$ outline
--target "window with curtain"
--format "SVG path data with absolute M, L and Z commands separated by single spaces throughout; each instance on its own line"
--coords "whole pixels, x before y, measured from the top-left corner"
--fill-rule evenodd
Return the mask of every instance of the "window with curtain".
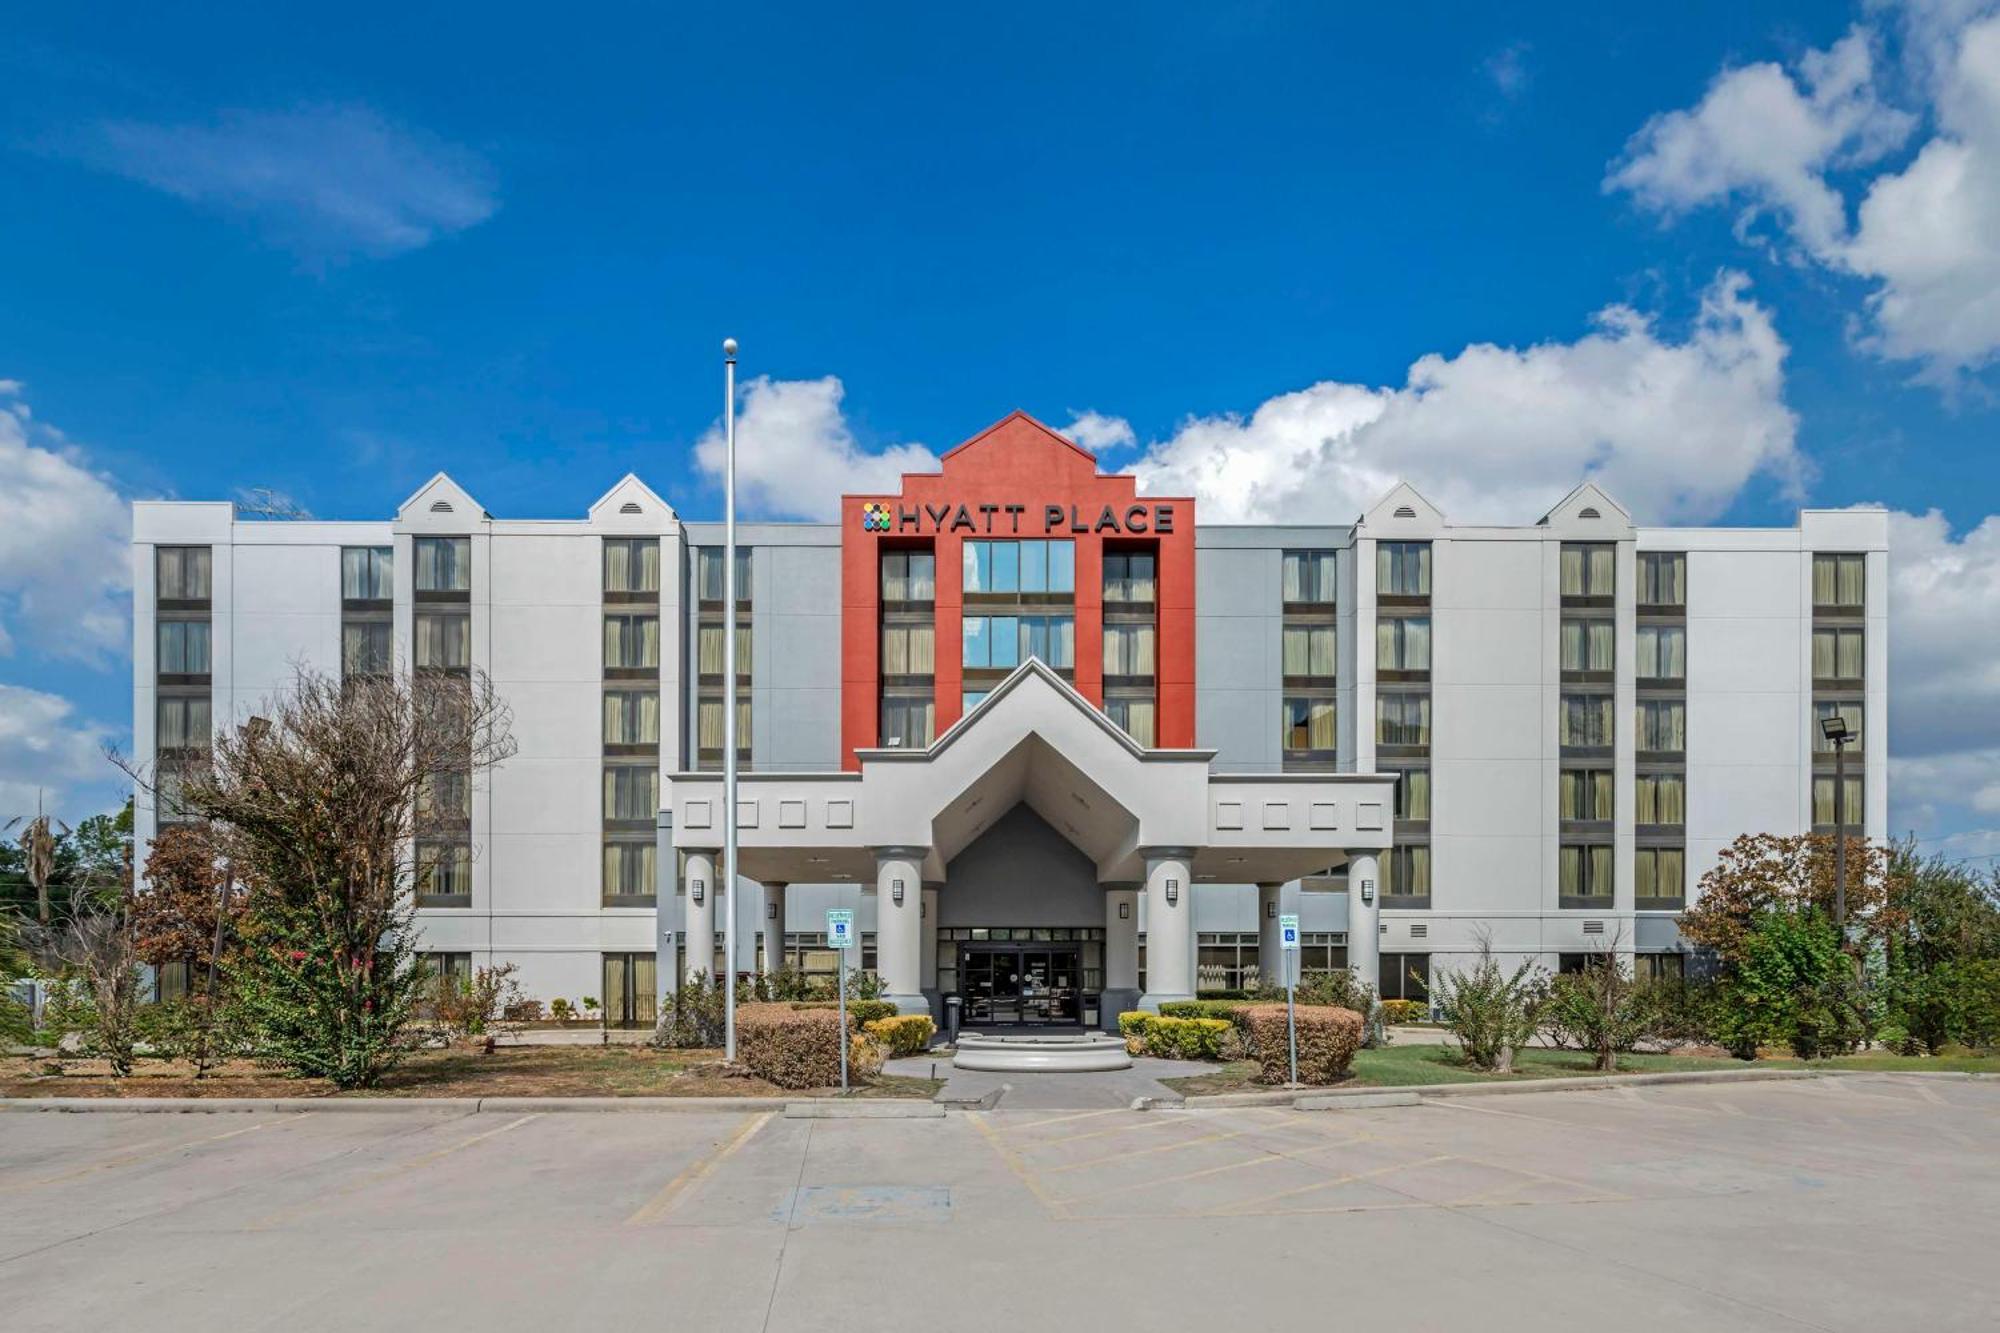
M 659 811 L 659 775 L 656 767 L 648 765 L 613 765 L 605 767 L 603 775 L 603 818 L 612 821 L 654 821 Z
M 1612 672 L 1615 667 L 1615 622 L 1609 619 L 1566 617 L 1560 623 L 1560 669 L 1567 672 Z
M 1384 745 L 1411 746 L 1427 746 L 1430 742 L 1431 716 L 1431 701 L 1428 695 L 1384 693 L 1377 696 L 1377 743 Z
M 719 623 L 702 623 L 697 628 L 697 670 L 700 675 L 719 677 L 724 674 L 724 644 L 725 626 Z M 736 632 L 736 671 L 739 678 L 751 675 L 751 627 L 739 620 Z
M 602 890 L 604 897 L 634 898 L 655 896 L 657 891 L 656 866 L 656 846 L 653 842 L 630 841 L 611 841 L 604 844 L 604 872 Z
M 1614 744 L 1613 696 L 1606 694 L 1563 694 L 1560 700 L 1559 725 L 1559 743 L 1564 746 L 1585 747 L 1608 747 Z
M 210 748 L 212 733 L 210 697 L 204 696 L 161 696 L 156 704 L 156 749 L 177 749 L 206 750 Z
M 880 745 L 907 748 L 925 748 L 935 739 L 935 708 L 933 700 L 928 696 L 891 694 L 882 698 Z
M 369 601 L 389 601 L 393 599 L 393 547 L 348 547 L 342 549 L 342 597 L 346 600 Z
M 412 542 L 415 561 L 414 586 L 416 592 L 467 592 L 470 587 L 470 539 L 466 537 L 418 537 Z
M 1152 625 L 1111 625 L 1103 627 L 1103 672 L 1105 676 L 1146 677 L 1156 673 L 1156 628 Z
M 414 661 L 418 669 L 463 669 L 470 667 L 470 617 L 461 614 L 419 613 L 414 616 Z
M 1639 680 L 1678 680 L 1686 677 L 1686 631 L 1684 627 L 1647 625 L 1638 627 L 1636 639 L 1636 673 Z
M 724 547 L 698 547 L 696 559 L 697 595 L 700 601 L 721 602 L 724 598 Z M 739 608 L 752 602 L 752 549 L 738 545 L 736 556 L 736 597 Z
M 1608 904 L 1613 897 L 1614 865 L 1613 847 L 1608 844 L 1564 844 L 1559 849 L 1559 892 L 1562 899 L 1577 899 Z
M 344 675 L 350 676 L 381 675 L 389 673 L 392 665 L 392 625 L 387 621 L 346 621 L 342 627 L 342 662 Z
M 660 620 L 656 614 L 620 614 L 607 614 L 604 618 L 604 667 L 611 669 L 657 669 L 660 664 Z M 739 668 L 747 666 L 747 657 Z
M 1568 821 L 1608 821 L 1614 818 L 1613 772 L 1604 769 L 1566 770 L 1559 772 L 1559 818 Z
M 1813 676 L 1815 680 L 1862 680 L 1865 673 L 1865 631 L 1858 627 L 1822 627 L 1812 630 Z
M 1663 607 L 1684 607 L 1686 599 L 1686 555 L 1682 552 L 1639 552 L 1638 557 L 1638 599 L 1641 605 Z
M 1685 776 L 1678 774 L 1639 774 L 1636 779 L 1636 823 L 1643 825 L 1680 826 L 1685 824 Z
M 1336 629 L 1332 624 L 1315 625 L 1285 625 L 1282 629 L 1282 675 L 1289 677 L 1314 677 L 1332 680 L 1336 674 Z
M 1636 706 L 1636 749 L 1643 752 L 1664 753 L 1682 753 L 1685 749 L 1685 703 L 1678 701 L 1640 700 Z
M 156 551 L 157 598 L 161 600 L 190 601 L 212 599 L 212 550 L 208 546 L 196 547 L 159 547 Z
M 1376 550 L 1377 590 L 1379 595 L 1426 597 L 1431 594 L 1431 544 L 1427 542 L 1378 542 Z
M 936 593 L 935 582 L 935 554 L 928 550 L 884 550 L 881 556 L 881 598 L 888 602 L 934 602 Z
M 1865 605 L 1865 557 L 1860 554 L 1814 554 L 1812 563 L 1813 605 L 1818 608 L 1859 610 Z
M 888 675 L 933 675 L 935 671 L 935 630 L 933 624 L 889 624 L 882 628 L 882 673 Z
M 158 671 L 163 674 L 209 674 L 211 670 L 211 624 L 204 621 L 159 621 L 158 626 Z
M 659 693 L 655 690 L 610 690 L 604 694 L 604 743 L 616 745 L 655 745 L 659 743 Z M 719 723 L 720 701 L 715 701 L 718 711 L 718 732 L 715 744 L 720 746 Z
M 1395 797 L 1394 818 L 1407 821 L 1428 821 L 1431 817 L 1431 771 L 1427 768 L 1408 768 L 1400 770 L 1382 769 L 1386 773 L 1396 773 L 1399 778 Z
M 1127 552 L 1107 551 L 1104 555 L 1104 601 L 1108 604 L 1149 604 L 1156 600 L 1156 556 L 1150 552 Z
M 718 697 L 699 699 L 697 707 L 697 745 L 700 750 L 720 753 L 724 743 L 724 701 Z M 751 716 L 750 699 L 739 698 L 737 704 L 737 745 L 739 757 L 749 753 L 751 742 L 750 720 Z
M 1377 619 L 1377 668 L 1386 671 L 1428 672 L 1431 667 L 1431 621 L 1429 617 L 1384 616 Z
M 1677 904 L 1685 900 L 1685 850 L 1680 848 L 1641 848 L 1635 852 L 1635 897 L 1642 903 L 1649 901 L 1670 901 Z
M 1113 696 L 1107 699 L 1105 711 L 1110 720 L 1140 745 L 1150 747 L 1155 745 L 1156 704 L 1152 698 L 1126 697 Z
M 1385 874 L 1382 892 L 1385 897 L 1428 898 L 1431 893 L 1431 847 L 1423 845 L 1395 847 L 1383 863 Z
M 1843 799 L 1844 805 L 1842 811 L 1836 812 L 1835 805 L 1836 783 L 1833 775 L 1815 776 L 1813 783 L 1813 821 L 1815 825 L 1832 825 L 1836 823 L 1837 812 L 1841 823 L 1852 826 L 1862 821 L 1864 810 L 1863 801 L 1864 791 L 1863 778 L 1858 775 L 1847 775 Z
M 1331 752 L 1336 749 L 1336 703 L 1330 698 L 1286 697 L 1282 703 L 1284 717 L 1283 746 L 1286 750 Z
M 1856 753 L 1862 741 L 1864 705 L 1858 700 L 1835 701 L 1815 700 L 1814 705 L 1814 722 L 1812 732 L 1812 742 L 1814 753 L 1832 754 L 1836 747 L 1825 737 L 1821 724 L 1826 719 L 1838 716 L 1844 719 L 1852 739 L 1846 743 L 1850 754 Z
M 1560 553 L 1560 594 L 1564 597 L 1612 597 L 1615 593 L 1615 545 L 1607 543 L 1563 543 Z
M 1025 593 L 1074 593 L 1074 542 L 1066 539 L 1043 540 L 972 540 L 962 543 L 962 591 L 967 594 Z
M 605 538 L 603 546 L 604 580 L 603 591 L 611 593 L 656 594 L 660 591 L 661 563 L 660 542 L 653 538 Z
M 471 816 L 471 782 L 469 772 L 440 770 L 429 773 L 418 789 L 417 814 L 420 820 L 428 822 L 468 820 Z
M 420 900 L 431 898 L 466 898 L 471 894 L 471 848 L 464 843 L 418 843 L 416 858 L 416 890 Z
M 1337 557 L 1334 551 L 1285 551 L 1282 558 L 1283 580 L 1283 602 L 1287 604 L 1305 604 L 1330 607 L 1336 604 L 1336 579 Z

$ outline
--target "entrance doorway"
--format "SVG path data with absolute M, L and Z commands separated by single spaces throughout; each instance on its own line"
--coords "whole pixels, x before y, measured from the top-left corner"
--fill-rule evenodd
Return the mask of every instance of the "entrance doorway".
M 1078 1025 L 1085 1021 L 1085 995 L 1081 951 L 1076 945 L 970 943 L 959 946 L 959 976 L 964 1005 L 963 1022 L 970 1026 Z

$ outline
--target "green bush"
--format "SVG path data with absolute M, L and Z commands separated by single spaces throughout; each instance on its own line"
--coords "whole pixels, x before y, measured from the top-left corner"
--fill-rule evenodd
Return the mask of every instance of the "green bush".
M 1219 1018 L 1161 1016 L 1155 1018 L 1144 1027 L 1145 1054 L 1157 1058 L 1191 1060 L 1216 1060 L 1220 1058 L 1223 1039 L 1232 1029 L 1231 1020 Z
M 1760 1046 L 1789 1046 L 1800 1058 L 1809 1059 L 1852 1051 L 1873 1034 L 1872 998 L 1841 945 L 1839 933 L 1827 915 L 1813 907 L 1803 911 L 1772 911 L 1756 914 L 1743 933 L 1740 957 L 1731 976 L 1720 986 L 1715 1009 L 1716 1036 L 1739 1057 L 1752 1058 Z
M 1329 1085 L 1344 1076 L 1363 1038 L 1364 1024 L 1360 1014 L 1344 1008 L 1299 1005 L 1294 1007 L 1299 1081 L 1311 1085 Z M 1291 1069 L 1287 1006 L 1280 1004 L 1258 1004 L 1242 1008 L 1237 1019 L 1248 1055 L 1260 1064 L 1259 1080 L 1269 1083 L 1286 1083 Z
M 1381 1005 L 1384 1021 L 1391 1024 L 1404 1024 L 1428 1021 L 1429 1007 L 1426 1001 L 1408 999 L 1384 1000 Z
M 886 1000 L 856 998 L 850 997 L 845 1004 L 850 1028 L 863 1028 L 869 1023 L 898 1016 L 898 1011 L 894 1003 Z M 836 999 L 791 1002 L 790 1008 L 805 1011 L 837 1011 L 840 1005 Z
M 1299 1005 L 1344 1008 L 1364 1015 L 1373 1012 L 1376 1004 L 1376 991 L 1373 985 L 1358 979 L 1350 969 L 1341 968 L 1309 974 L 1296 986 L 1295 997 Z M 1280 990 L 1272 999 L 1282 999 L 1284 993 Z
M 1162 1003 L 1159 1010 L 1160 1016 L 1176 1018 L 1209 1018 L 1234 1022 L 1234 1016 L 1249 1003 L 1243 1000 L 1198 999 L 1189 1001 L 1171 1001 Z
M 662 1006 L 661 1020 L 656 1029 L 654 1044 L 674 1048 L 713 1048 L 723 1046 L 724 1037 L 725 999 L 719 980 L 699 971 L 686 977 L 680 986 L 668 994 Z
M 1502 971 L 1488 944 L 1482 943 L 1479 961 L 1474 967 L 1433 978 L 1440 1016 L 1458 1039 L 1466 1060 L 1478 1069 L 1504 1073 L 1511 1072 L 1514 1053 L 1529 1043 L 1536 1033 L 1547 984 L 1547 973 L 1530 959 L 1508 974 Z
M 737 1059 L 754 1074 L 781 1088 L 800 1089 L 833 1086 L 839 1083 L 841 1042 L 846 1039 L 836 1014 L 828 1010 L 777 1003 L 755 1003 L 739 1007 L 737 1014 Z
M 895 1057 L 919 1056 L 926 1052 L 936 1031 L 935 1025 L 929 1015 L 901 1015 L 893 1017 L 876 1019 L 862 1025 L 863 1032 L 885 1046 L 889 1055 Z

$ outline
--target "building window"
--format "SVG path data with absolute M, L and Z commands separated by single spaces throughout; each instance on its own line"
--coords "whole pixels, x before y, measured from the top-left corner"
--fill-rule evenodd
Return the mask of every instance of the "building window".
M 603 953 L 602 966 L 604 1019 L 607 1025 L 623 1029 L 644 1029 L 652 1027 L 656 1020 L 659 994 L 656 955 L 651 952 Z
M 1376 549 L 1377 595 L 1396 597 L 1428 597 L 1431 593 L 1431 544 L 1427 542 L 1379 542 Z
M 1258 934 L 1251 932 L 1203 932 L 1197 936 L 1197 992 L 1241 991 L 1257 987 L 1261 977 Z M 1282 970 L 1275 959 L 1270 973 L 1274 979 L 1282 977 Z
M 1559 817 L 1564 821 L 1587 822 L 1608 822 L 1614 818 L 1613 772 L 1603 769 L 1567 769 L 1559 772 Z
M 471 786 L 469 773 L 462 771 L 439 770 L 430 773 L 417 790 L 417 817 L 420 824 L 430 829 L 446 825 L 465 825 L 471 818 Z
M 657 671 L 660 664 L 660 623 L 657 614 L 607 614 L 604 618 L 604 665 L 607 670 L 642 670 Z
M 603 544 L 603 592 L 615 594 L 657 595 L 660 589 L 661 567 L 660 542 L 653 538 L 605 538 Z
M 1606 694 L 1563 694 L 1560 700 L 1559 727 L 1559 744 L 1565 747 L 1588 748 L 1605 748 L 1614 745 L 1613 696 Z
M 1378 670 L 1386 672 L 1411 673 L 1428 673 L 1431 666 L 1431 621 L 1429 617 L 1386 616 L 1378 618 L 1376 628 Z
M 1334 680 L 1337 671 L 1336 628 L 1331 624 L 1287 624 L 1282 627 L 1282 673 L 1286 678 Z
M 1685 980 L 1686 955 L 1678 952 L 1641 952 L 1634 955 L 1635 978 L 1643 983 L 1662 982 L 1680 982 Z
M 1605 618 L 1588 619 L 1564 617 L 1560 626 L 1560 670 L 1573 675 L 1587 673 L 1612 673 L 1615 668 L 1615 622 Z
M 1395 846 L 1384 864 L 1383 906 L 1399 908 L 1429 907 L 1431 892 L 1431 849 L 1428 845 Z
M 930 695 L 903 695 L 891 693 L 883 696 L 881 719 L 881 743 L 884 747 L 901 748 L 926 748 L 935 739 L 935 705 Z
M 1642 753 L 1679 754 L 1685 751 L 1685 704 L 1679 701 L 1641 700 L 1636 703 L 1636 749 Z
M 1814 700 L 1814 723 L 1812 727 L 1812 748 L 1815 753 L 1832 755 L 1837 747 L 1825 736 L 1822 725 L 1825 720 L 1837 716 L 1844 720 L 1852 739 L 1847 743 L 1850 747 L 1860 745 L 1862 740 L 1864 706 L 1860 700 Z
M 1330 698 L 1286 697 L 1283 701 L 1283 748 L 1289 752 L 1312 752 L 1333 753 L 1336 748 L 1336 702 Z
M 1288 606 L 1330 609 L 1336 605 L 1336 552 L 1328 550 L 1288 551 L 1283 553 L 1283 602 Z
M 1685 851 L 1680 848 L 1640 848 L 1635 853 L 1635 906 L 1637 910 L 1680 910 L 1685 904 Z
M 1150 552 L 1130 552 L 1106 551 L 1104 555 L 1104 601 L 1108 604 L 1136 604 L 1149 605 L 1155 601 L 1156 556 Z
M 393 598 L 393 547 L 349 547 L 342 549 L 342 599 L 351 602 L 391 602 Z
M 169 696 L 161 696 L 157 702 L 156 750 L 190 750 L 207 751 L 210 747 L 212 734 L 211 705 L 208 696 Z
M 1156 744 L 1156 702 L 1151 696 L 1124 696 L 1114 695 L 1106 699 L 1105 712 L 1110 720 L 1140 745 L 1149 748 Z
M 659 772 L 653 765 L 623 764 L 606 766 L 603 776 L 603 818 L 608 822 L 644 822 L 650 825 L 655 821 L 659 811 Z
M 419 613 L 414 616 L 415 646 L 415 664 L 418 669 L 464 670 L 470 667 L 470 618 L 464 614 L 442 613 Z
M 414 591 L 418 593 L 455 593 L 470 592 L 470 539 L 466 537 L 419 537 L 414 539 L 415 573 Z
M 881 553 L 880 568 L 882 601 L 892 603 L 934 603 L 936 595 L 935 554 L 928 550 L 886 550 Z
M 1559 847 L 1559 893 L 1562 907 L 1587 907 L 1608 905 L 1612 901 L 1614 881 L 1614 852 L 1611 844 L 1566 844 Z
M 1865 631 L 1860 628 L 1822 627 L 1812 631 L 1812 668 L 1815 681 L 1861 681 L 1865 676 Z
M 1378 998 L 1382 1000 L 1414 1000 L 1428 1003 L 1431 968 L 1430 954 L 1400 953 L 1381 953 L 1379 957 L 1378 982 Z
M 1393 774 L 1398 777 L 1395 800 L 1394 817 L 1399 822 L 1427 823 L 1431 818 L 1431 799 L 1432 777 L 1429 768 L 1416 767 L 1399 769 L 1379 769 L 1385 775 Z
M 1835 796 L 1836 784 L 1833 775 L 1816 775 L 1813 780 L 1813 821 L 1815 826 L 1830 830 L 1836 822 Z M 1862 776 L 1850 775 L 1846 776 L 1843 802 L 1844 808 L 1838 812 L 1840 820 L 1850 829 L 1862 822 L 1864 816 L 1863 805 L 1864 786 Z
M 1381 745 L 1419 747 L 1430 745 L 1431 701 L 1427 694 L 1404 694 L 1388 693 L 1377 696 L 1377 743 Z
M 981 540 L 962 543 L 962 590 L 966 595 L 1024 593 L 1074 593 L 1075 581 L 1074 542 L 1066 540 Z
M 697 550 L 697 563 L 698 601 L 720 605 L 724 598 L 724 556 L 726 548 L 704 547 Z M 739 608 L 752 604 L 751 549 L 739 546 L 736 553 L 736 598 Z
M 1680 774 L 1640 774 L 1636 781 L 1636 809 L 1635 822 L 1640 825 L 1668 827 L 1681 826 L 1685 824 L 1685 777 Z
M 720 681 L 724 674 L 725 627 L 720 623 L 702 623 L 697 628 L 697 672 L 699 676 Z M 752 629 L 750 625 L 739 622 L 736 631 L 736 670 L 739 681 L 747 679 L 751 672 Z
M 1615 596 L 1615 545 L 1607 543 L 1563 543 L 1560 552 L 1560 596 L 1565 599 L 1607 599 Z
M 1152 677 L 1156 671 L 1156 628 L 1149 624 L 1114 624 L 1103 627 L 1103 674 L 1107 677 Z
M 962 705 L 961 716 L 968 714 L 983 703 L 993 691 L 982 689 L 978 690 L 968 689 L 962 692 Z
M 719 697 L 699 699 L 697 709 L 697 744 L 700 751 L 720 761 L 724 745 L 724 701 Z M 748 758 L 751 750 L 751 699 L 739 696 L 736 711 L 736 741 L 739 761 Z M 658 709 L 655 702 L 654 715 L 656 719 Z M 654 742 L 658 738 L 655 729 Z
M 1814 608 L 1859 611 L 1865 602 L 1865 556 L 1858 554 L 1814 554 L 1812 564 L 1813 602 Z
M 1303 932 L 1299 954 L 1299 975 L 1301 980 L 1348 968 L 1346 937 L 1345 932 Z
M 389 674 L 392 666 L 392 625 L 386 621 L 362 621 L 348 620 L 342 624 L 342 659 L 343 675 L 350 677 Z
M 602 902 L 607 906 L 650 906 L 656 902 L 656 845 L 652 840 L 606 841 L 603 848 Z
M 965 616 L 962 623 L 964 666 L 970 668 L 1012 668 L 1031 655 L 1060 671 L 1074 668 L 1074 618 L 1070 616 L 997 615 L 993 616 Z M 1111 635 L 1107 629 L 1105 643 L 1108 654 Z
M 604 744 L 621 746 L 657 746 L 659 742 L 659 694 L 657 690 L 609 690 L 604 694 Z M 720 701 L 702 700 L 701 705 L 704 712 L 710 702 L 715 702 L 717 728 L 716 747 L 720 747 Z M 743 706 L 747 714 L 747 700 Z
M 885 676 L 932 676 L 935 672 L 935 632 L 933 623 L 892 623 L 884 626 L 882 632 L 882 671 Z
M 1638 602 L 1641 607 L 1669 609 L 1684 608 L 1686 599 L 1686 557 L 1684 552 L 1640 552 L 1638 556 Z
M 158 622 L 158 672 L 163 675 L 208 675 L 211 671 L 211 627 L 208 621 L 163 621 Z
M 1684 627 L 1643 625 L 1637 629 L 1637 678 L 1642 681 L 1665 680 L 1683 680 L 1686 675 L 1686 631 Z
M 464 843 L 418 843 L 416 858 L 416 893 L 418 907 L 469 906 L 471 891 L 471 847 Z
M 212 550 L 208 546 L 196 547 L 159 547 L 156 552 L 157 600 L 161 602 L 206 602 L 212 599 Z

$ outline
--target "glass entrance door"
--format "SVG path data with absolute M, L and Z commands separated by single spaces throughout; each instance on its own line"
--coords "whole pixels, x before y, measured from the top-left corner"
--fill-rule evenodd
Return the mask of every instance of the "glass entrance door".
M 1059 1025 L 1080 1023 L 1083 1016 L 1080 950 L 1074 946 L 968 944 L 961 946 L 960 972 L 965 1024 L 977 1026 Z

